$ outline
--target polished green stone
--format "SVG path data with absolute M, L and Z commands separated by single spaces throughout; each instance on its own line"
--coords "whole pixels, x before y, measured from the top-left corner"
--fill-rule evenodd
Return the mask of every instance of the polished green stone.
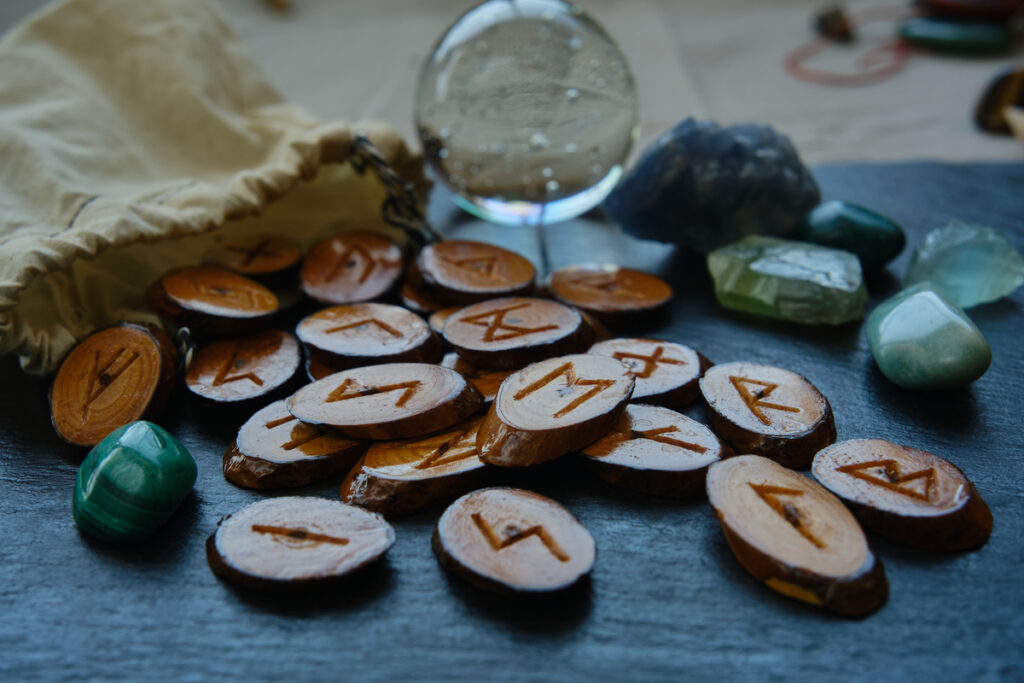
M 897 385 L 911 389 L 942 389 L 966 385 L 982 376 L 991 364 L 991 350 L 983 335 L 962 310 L 926 282 L 906 289 L 880 304 L 868 317 L 867 332 L 870 347 L 879 369 Z
M 966 54 L 985 54 L 1003 52 L 1009 49 L 1013 44 L 1013 35 L 1009 28 L 1001 23 L 977 22 L 955 22 L 923 17 L 917 17 L 904 22 L 899 29 L 900 36 L 908 45 L 939 51 Z
M 728 308 L 808 324 L 838 324 L 863 318 L 867 297 L 860 264 L 856 256 L 848 252 L 812 244 L 763 236 L 749 236 L 712 252 L 707 257 L 708 267 L 714 281 L 715 293 L 720 303 Z
M 858 205 L 841 201 L 831 201 L 819 205 L 806 216 L 795 237 L 800 240 L 852 252 L 859 258 L 862 266 L 866 270 L 881 267 L 898 255 L 905 246 L 906 238 L 903 229 L 895 222 L 880 214 Z
M 989 227 L 953 220 L 946 227 L 930 232 L 916 249 L 903 281 L 904 288 L 928 280 L 951 301 L 962 309 L 997 300 L 1011 293 L 1024 282 L 1024 260 L 1011 243 L 997 231 Z
M 72 506 L 75 523 L 86 533 L 101 540 L 115 543 L 136 541 L 151 535 L 168 519 L 192 488 L 198 475 L 195 460 L 176 438 L 159 426 L 146 421 L 137 421 L 115 430 L 91 450 L 80 467 L 76 482 Z

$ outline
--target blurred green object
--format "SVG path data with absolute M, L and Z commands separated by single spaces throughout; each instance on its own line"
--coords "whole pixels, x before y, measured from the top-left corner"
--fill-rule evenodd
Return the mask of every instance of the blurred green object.
M 72 508 L 75 522 L 84 532 L 97 539 L 113 543 L 127 543 L 140 540 L 152 534 L 170 517 L 193 487 L 197 476 L 197 467 L 194 459 L 176 438 L 159 426 L 146 421 L 137 421 L 115 430 L 91 450 L 80 467 L 76 481 Z
M 887 217 L 858 205 L 841 201 L 830 201 L 817 206 L 806 217 L 795 235 L 797 239 L 854 253 L 859 259 L 863 268 L 868 271 L 881 267 L 900 254 L 906 243 L 905 233 L 899 225 Z
M 899 36 L 907 45 L 936 51 L 963 54 L 988 54 L 1005 52 L 1012 46 L 1013 35 L 1007 26 L 996 23 L 974 22 L 955 22 L 921 17 L 906 20 L 900 27 Z

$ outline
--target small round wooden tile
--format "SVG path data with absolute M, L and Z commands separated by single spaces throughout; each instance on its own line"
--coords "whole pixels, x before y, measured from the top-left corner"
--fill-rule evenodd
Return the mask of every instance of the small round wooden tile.
M 204 264 L 222 267 L 243 275 L 270 287 L 283 287 L 293 283 L 302 255 L 301 245 L 296 241 L 285 236 L 266 234 L 241 235 L 225 239 L 209 248 L 203 256 L 202 260 Z
M 397 362 L 438 362 L 442 357 L 440 340 L 419 316 L 399 306 L 375 303 L 362 303 L 325 308 L 303 319 L 296 328 L 296 335 L 310 351 L 311 357 L 315 357 L 329 368 L 342 369 L 364 365 Z
M 455 496 L 474 487 L 482 477 L 484 465 L 477 455 L 476 437 L 481 418 L 476 417 L 438 434 L 416 439 L 374 443 L 347 476 L 341 487 L 341 500 L 384 514 L 407 514 L 420 510 L 434 501 Z
M 175 383 L 177 356 L 172 339 L 158 327 L 131 323 L 120 323 L 96 331 L 79 342 L 64 359 L 52 384 L 49 400 L 52 423 L 58 435 L 69 443 L 81 446 L 94 446 L 119 427 L 137 420 L 154 418 L 164 408 Z
M 583 351 L 582 319 L 579 314 L 570 308 L 553 301 L 526 297 L 511 297 L 490 300 L 465 307 L 448 317 L 444 329 L 444 338 L 461 357 L 477 367 L 499 369 L 518 368 L 548 357 Z
M 448 319 L 455 313 L 459 311 L 461 307 L 448 307 L 435 311 L 429 315 L 427 322 L 432 330 L 439 335 L 443 334 L 444 327 Z
M 222 519 L 206 544 L 207 559 L 212 570 L 221 579 L 247 588 L 259 590 L 316 589 L 337 581 L 383 556 L 395 542 L 394 530 L 381 516 L 341 502 L 311 497 L 279 497 L 254 503 Z
M 191 359 L 185 375 L 186 385 L 191 392 L 205 399 L 219 403 L 239 402 L 269 395 L 286 384 L 296 375 L 301 363 L 301 352 L 297 341 L 292 335 L 282 331 L 270 329 L 240 337 L 214 340 L 200 346 Z
M 970 480 L 951 463 L 927 451 L 899 445 L 879 439 L 860 439 L 837 443 L 822 450 L 814 458 L 812 472 L 818 481 L 847 504 L 865 527 L 895 541 L 931 550 L 965 550 L 981 546 L 989 539 L 993 523 L 992 514 Z
M 242 425 L 234 442 L 225 452 L 222 462 L 222 470 L 226 479 L 240 486 L 262 490 L 279 489 L 305 485 L 347 472 L 367 448 L 368 444 L 342 435 L 327 433 L 315 426 L 302 423 L 287 411 L 285 400 L 278 400 L 261 409 Z
M 738 452 L 764 455 L 788 467 L 801 468 L 808 466 L 816 452 L 835 441 L 836 433 L 833 415 L 828 401 L 808 380 L 793 372 L 777 367 L 744 362 L 734 362 L 712 366 L 700 380 L 700 388 L 708 407 L 709 422 L 713 429 Z
M 514 370 L 495 370 L 478 368 L 464 360 L 457 353 L 449 352 L 442 358 L 441 366 L 450 368 L 460 373 L 479 390 L 485 403 L 491 403 L 496 396 L 501 384 Z
M 582 450 L 585 460 L 603 480 L 631 490 L 654 495 L 679 498 L 704 495 L 706 472 L 710 465 L 730 455 L 732 451 L 722 443 L 707 426 L 667 408 L 648 405 L 629 405 L 617 424 L 604 436 Z
M 301 286 L 308 296 L 325 304 L 348 304 L 372 300 L 385 295 L 397 285 L 403 270 L 403 256 L 400 248 L 383 236 L 368 232 L 355 232 L 332 237 L 318 243 L 309 250 L 300 269 Z
M 698 382 L 702 374 L 711 364 L 706 358 L 691 348 L 680 344 L 651 339 L 629 338 L 608 340 L 592 345 L 587 353 L 609 356 L 626 364 L 637 378 L 632 400 L 639 403 L 652 403 L 680 409 L 688 405 L 697 397 L 699 390 Z
M 477 444 L 481 459 L 488 464 L 511 467 L 534 465 L 580 449 L 600 438 L 616 424 L 625 410 L 634 386 L 634 376 L 624 364 L 609 357 L 586 354 L 578 354 L 549 359 L 529 366 L 511 375 L 504 381 L 479 430 Z
M 552 296 L 563 303 L 577 307 L 605 322 L 619 322 L 634 316 L 650 313 L 661 308 L 671 300 L 673 293 L 671 287 L 661 279 L 651 274 L 610 264 L 580 264 L 560 268 L 553 272 L 547 281 L 547 288 Z
M 442 566 L 479 587 L 500 592 L 541 593 L 567 589 L 591 571 L 596 557 L 596 546 L 590 533 L 569 511 L 555 501 L 530 491 L 510 488 L 489 488 L 476 491 L 461 497 L 445 510 L 437 524 L 432 541 L 433 548 Z
M 721 461 L 711 466 L 707 476 L 707 494 L 735 557 L 748 572 L 774 590 L 793 598 L 817 605 L 844 616 L 863 616 L 879 608 L 888 597 L 888 585 L 881 562 L 874 556 L 857 521 L 845 506 L 822 486 L 807 477 L 760 456 L 743 455 Z
M 278 300 L 275 294 L 256 281 L 223 268 L 212 266 L 195 266 L 176 269 L 165 274 L 151 287 L 147 297 L 148 302 L 155 311 L 179 326 L 188 326 L 195 335 L 217 336 L 246 333 L 263 327 L 278 309 Z
M 460 422 L 478 410 L 483 404 L 481 394 L 461 375 L 453 370 L 436 365 L 416 363 L 395 363 L 362 367 L 339 372 L 300 388 L 288 401 L 288 410 L 299 419 L 308 423 L 333 427 L 353 437 L 380 440 L 402 439 L 423 435 L 443 429 Z
M 535 270 L 531 262 L 516 253 L 492 244 L 463 240 L 449 240 L 429 245 L 421 250 L 416 260 L 417 270 L 425 289 L 432 298 L 444 305 L 464 305 L 492 298 L 530 294 L 535 288 Z

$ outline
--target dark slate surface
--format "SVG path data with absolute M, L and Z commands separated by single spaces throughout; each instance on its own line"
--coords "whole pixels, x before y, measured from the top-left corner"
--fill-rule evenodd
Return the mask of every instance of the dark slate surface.
M 565 595 L 535 602 L 486 595 L 443 573 L 432 556 L 428 538 L 438 510 L 395 522 L 398 541 L 385 563 L 333 593 L 294 600 L 239 593 L 218 581 L 207 568 L 202 544 L 220 517 L 262 496 L 227 484 L 220 472 L 220 457 L 244 416 L 218 414 L 191 404 L 180 393 L 161 423 L 180 437 L 201 467 L 195 492 L 158 536 L 137 547 L 121 549 L 98 545 L 78 534 L 69 513 L 73 480 L 84 452 L 59 443 L 48 424 L 45 381 L 22 375 L 9 358 L 0 365 L 0 678 L 249 679 L 294 678 L 351 680 L 718 679 L 1019 680 L 1024 679 L 1024 439 L 1021 432 L 1024 293 L 970 311 L 994 349 L 990 372 L 968 390 L 923 394 L 897 389 L 876 371 L 859 324 L 830 329 L 811 329 L 743 318 L 718 308 L 701 262 L 652 245 L 627 242 L 593 221 L 540 233 L 462 223 L 448 232 L 498 239 L 547 264 L 608 257 L 667 271 L 679 293 L 669 317 L 633 331 L 690 343 L 717 361 L 744 359 L 777 364 L 805 374 L 832 400 L 841 439 L 876 436 L 932 450 L 951 459 L 971 476 L 995 513 L 995 530 L 987 547 L 969 554 L 937 554 L 908 550 L 872 537 L 872 545 L 885 564 L 891 585 L 889 605 L 863 621 L 844 621 L 777 595 L 749 578 L 732 557 L 706 502 L 669 503 L 619 491 L 593 479 L 568 459 L 508 479 L 536 489 L 566 504 L 593 533 L 600 551 L 592 579 Z M 891 216 L 906 226 L 912 244 L 952 215 L 1001 227 L 1024 249 L 1024 165 L 833 165 L 815 169 L 826 197 L 857 201 Z M 873 302 L 897 286 L 891 274 L 871 279 Z M 336 497 L 337 480 L 300 493 Z M 889 270 L 903 273 L 909 250 Z M 447 223 L 451 217 L 439 204 L 434 218 Z

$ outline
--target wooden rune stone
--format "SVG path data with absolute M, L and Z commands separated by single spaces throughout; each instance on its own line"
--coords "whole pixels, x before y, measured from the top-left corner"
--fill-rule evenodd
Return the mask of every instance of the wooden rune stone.
M 474 487 L 482 479 L 484 465 L 477 455 L 476 437 L 481 418 L 476 417 L 438 434 L 422 438 L 373 444 L 347 476 L 341 487 L 341 498 L 346 502 L 383 514 L 407 514 L 418 511 L 435 501 L 456 496 Z
M 60 437 L 69 443 L 81 446 L 95 446 L 118 427 L 142 419 L 152 419 L 162 411 L 174 387 L 177 357 L 173 343 L 167 334 L 157 327 L 123 322 L 94 332 L 76 345 L 64 359 L 51 387 L 49 401 L 52 424 Z
M 308 296 L 324 304 L 348 304 L 371 300 L 383 296 L 396 286 L 403 271 L 403 258 L 401 250 L 397 245 L 380 235 L 368 232 L 357 232 L 335 236 L 320 242 L 310 249 L 303 261 L 300 271 L 301 287 Z
M 664 407 L 645 405 L 629 405 L 619 421 L 606 435 L 583 449 L 584 460 L 604 480 L 631 490 L 661 496 L 678 498 L 704 495 L 706 472 L 711 464 L 732 455 L 731 450 L 720 441 L 709 428 L 698 422 Z
M 828 401 L 809 381 L 797 374 L 777 367 L 741 362 L 715 365 L 707 370 L 699 384 L 708 408 L 708 416 L 711 427 L 738 452 L 759 454 L 792 468 L 806 468 L 817 451 L 834 442 L 836 437 L 834 418 Z
M 420 317 L 401 307 L 388 304 L 362 303 L 325 308 L 303 319 L 296 328 L 296 334 L 309 351 L 309 355 L 327 368 L 339 370 L 373 364 L 400 362 L 417 362 L 436 363 L 442 358 L 441 341 Z
M 318 589 L 335 582 L 382 557 L 392 546 L 395 538 L 393 529 L 381 516 L 341 502 L 309 497 L 278 497 L 257 502 L 222 519 L 206 543 L 207 560 L 213 572 L 221 579 L 250 589 L 271 591 Z
M 636 386 L 632 397 L 633 402 L 657 404 L 675 408 L 682 408 L 691 403 L 699 393 L 698 382 L 703 373 L 712 364 L 705 357 L 689 347 L 680 344 L 651 339 L 612 339 L 592 345 L 587 353 L 609 356 L 626 364 L 636 376 Z
M 347 472 L 367 447 L 367 443 L 336 434 L 328 433 L 318 427 L 301 422 L 288 412 L 285 400 L 279 400 L 261 409 L 242 425 L 234 442 L 225 452 L 222 463 L 223 474 L 227 480 L 240 486 L 262 490 L 278 489 L 305 485 Z
M 477 445 L 482 460 L 489 464 L 510 467 L 534 465 L 580 449 L 600 438 L 617 423 L 625 410 L 634 386 L 634 377 L 625 365 L 611 358 L 596 355 L 578 354 L 548 359 L 529 366 L 511 375 L 504 381 L 479 430 Z
M 479 390 L 485 403 L 492 403 L 503 381 L 516 370 L 497 370 L 478 368 L 461 358 L 457 353 L 452 352 L 445 355 L 440 364 L 444 367 L 451 368 L 461 374 Z
M 223 267 L 253 279 L 271 288 L 283 287 L 293 284 L 302 254 L 301 245 L 293 239 L 278 235 L 260 234 L 238 236 L 226 239 L 207 250 L 202 259 L 204 264 Z
M 992 529 L 992 514 L 970 480 L 951 463 L 929 452 L 895 444 L 878 438 L 839 442 L 819 452 L 814 459 L 812 471 L 818 481 L 847 504 L 865 527 L 881 535 L 901 543 L 930 550 L 966 550 L 982 546 L 988 539 Z
M 758 580 L 780 593 L 824 608 L 844 616 L 859 617 L 878 609 L 887 599 L 888 585 L 881 562 L 872 553 L 857 521 L 836 497 L 811 479 L 760 456 L 742 455 L 712 464 L 707 474 L 707 493 L 731 549 L 742 566 Z
M 339 372 L 300 388 L 288 401 L 288 411 L 306 423 L 333 427 L 355 438 L 387 440 L 420 436 L 452 426 L 477 411 L 484 404 L 480 393 L 456 371 L 436 365 L 413 363 L 395 363 L 369 366 Z
M 302 353 L 294 336 L 282 331 L 269 329 L 242 337 L 215 340 L 200 346 L 191 359 L 185 375 L 186 386 L 192 393 L 214 402 L 237 402 L 268 396 L 294 378 L 300 367 Z
M 274 293 L 256 281 L 223 268 L 211 266 L 195 266 L 172 270 L 157 280 L 147 293 L 147 302 L 154 311 L 179 326 L 188 326 L 195 336 L 220 336 L 244 334 L 265 327 L 278 308 L 279 301 Z
M 422 289 L 433 299 L 446 306 L 469 304 L 497 297 L 528 295 L 534 290 L 535 269 L 528 260 L 516 253 L 491 244 L 464 240 L 449 240 L 429 245 L 421 250 L 416 260 L 416 276 Z
M 450 316 L 445 323 L 444 338 L 462 358 L 477 367 L 499 369 L 519 368 L 536 361 L 553 356 L 583 351 L 585 338 L 581 315 L 570 308 L 553 301 L 524 297 L 494 299 L 465 307 Z
M 479 587 L 492 591 L 535 593 L 566 589 L 592 570 L 596 549 L 592 536 L 573 515 L 555 501 L 530 491 L 508 488 L 487 488 L 462 496 L 445 510 L 437 524 L 432 541 L 433 548 L 442 566 Z
M 581 264 L 559 268 L 548 278 L 547 289 L 555 299 L 585 311 L 603 322 L 614 323 L 658 310 L 669 302 L 673 294 L 671 287 L 661 279 L 651 274 L 610 264 Z

